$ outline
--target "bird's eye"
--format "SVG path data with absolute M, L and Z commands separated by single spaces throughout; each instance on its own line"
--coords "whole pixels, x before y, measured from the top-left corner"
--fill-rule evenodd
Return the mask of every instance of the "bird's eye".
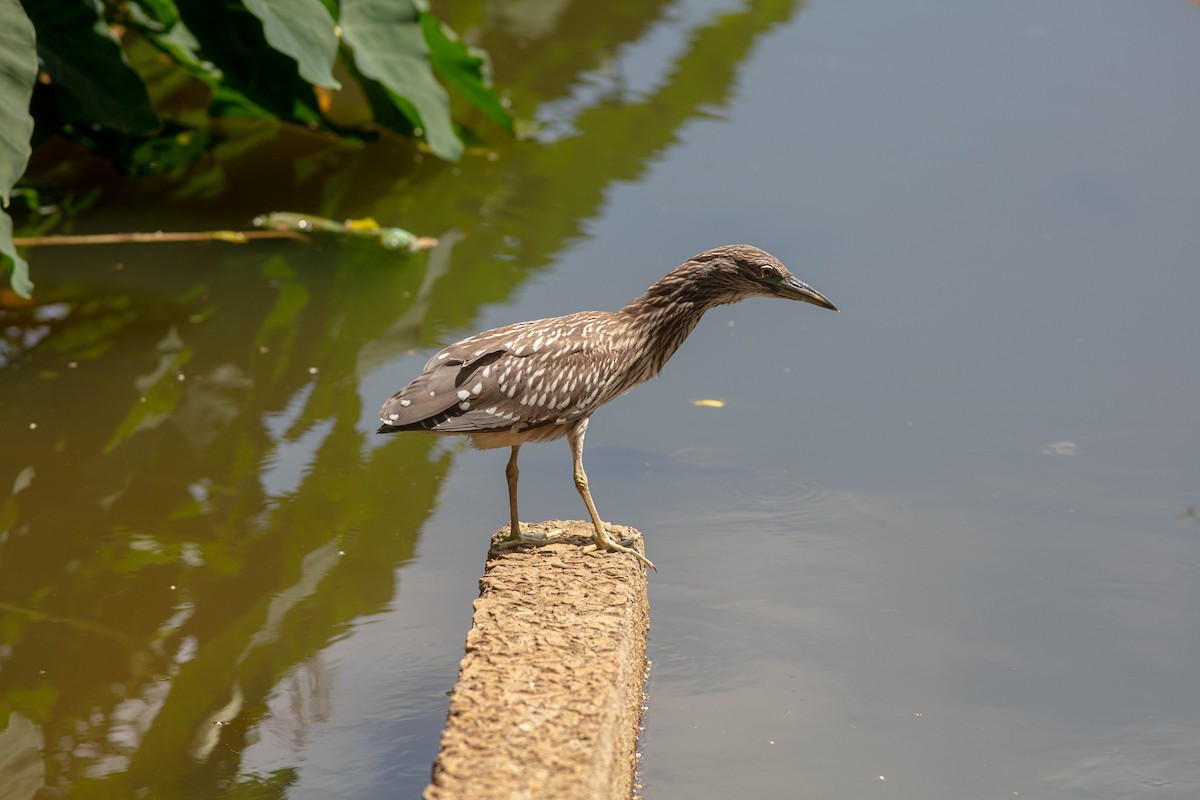
M 769 265 L 759 265 L 759 274 L 761 279 L 768 280 L 777 276 L 777 272 L 775 268 Z

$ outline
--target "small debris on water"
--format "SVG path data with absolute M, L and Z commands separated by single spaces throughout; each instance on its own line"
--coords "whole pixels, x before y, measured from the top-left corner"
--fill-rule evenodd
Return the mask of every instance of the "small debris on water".
M 1040 451 L 1042 454 L 1054 456 L 1073 456 L 1077 455 L 1079 451 L 1076 443 L 1064 440 L 1050 443 L 1042 447 Z
M 724 408 L 726 405 L 725 401 L 717 399 L 700 399 L 692 401 L 692 405 L 700 407 L 717 408 Z

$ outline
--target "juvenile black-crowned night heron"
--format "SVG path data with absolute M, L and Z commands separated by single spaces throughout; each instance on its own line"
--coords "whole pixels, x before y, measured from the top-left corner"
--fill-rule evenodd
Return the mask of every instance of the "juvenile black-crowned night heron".
M 587 548 L 629 553 L 653 569 L 653 564 L 630 546 L 631 540 L 615 541 L 606 530 L 591 497 L 581 457 L 590 416 L 605 403 L 658 374 L 708 309 L 754 296 L 774 297 L 801 301 L 836 311 L 834 304 L 797 278 L 775 257 L 750 245 L 730 245 L 700 253 L 669 273 L 618 312 L 585 311 L 554 318 L 523 322 L 480 333 L 442 349 L 429 360 L 420 376 L 391 397 L 381 408 L 379 433 L 411 431 L 468 436 L 477 449 L 512 447 L 506 470 L 510 510 L 509 544 L 545 544 L 546 537 L 521 534 L 517 500 L 518 454 L 522 444 L 568 437 L 573 458 L 575 483 L 594 525 L 594 543 Z

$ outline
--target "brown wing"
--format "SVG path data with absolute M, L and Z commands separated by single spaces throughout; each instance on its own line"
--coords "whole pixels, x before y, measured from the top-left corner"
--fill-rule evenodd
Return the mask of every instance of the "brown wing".
M 594 411 L 597 379 L 604 371 L 597 365 L 596 336 L 580 336 L 582 328 L 603 318 L 605 312 L 584 312 L 563 317 L 521 323 L 485 332 L 449 346 L 434 354 L 419 377 L 391 397 L 380 409 L 381 431 L 420 430 L 442 433 L 467 433 L 518 430 L 553 424 L 564 425 Z

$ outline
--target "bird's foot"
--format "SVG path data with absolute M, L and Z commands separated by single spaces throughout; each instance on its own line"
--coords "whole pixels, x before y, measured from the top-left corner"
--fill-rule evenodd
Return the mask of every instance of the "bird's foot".
M 635 542 L 641 537 L 641 533 L 637 531 L 634 535 L 619 541 L 614 540 L 606 535 L 602 537 L 598 535 L 594 536 L 595 541 L 591 544 L 584 546 L 581 551 L 585 553 L 602 550 L 631 554 L 645 566 L 657 571 L 654 564 L 631 546 Z
M 643 537 L 640 531 L 639 531 L 634 533 L 634 535 L 618 541 L 618 544 L 624 547 L 631 547 L 634 543 Z
M 542 545 L 553 542 L 558 541 L 560 536 L 566 532 L 562 528 L 540 533 L 526 533 L 520 530 L 517 531 L 493 546 L 497 549 L 507 549 L 525 544 L 536 545 Z

